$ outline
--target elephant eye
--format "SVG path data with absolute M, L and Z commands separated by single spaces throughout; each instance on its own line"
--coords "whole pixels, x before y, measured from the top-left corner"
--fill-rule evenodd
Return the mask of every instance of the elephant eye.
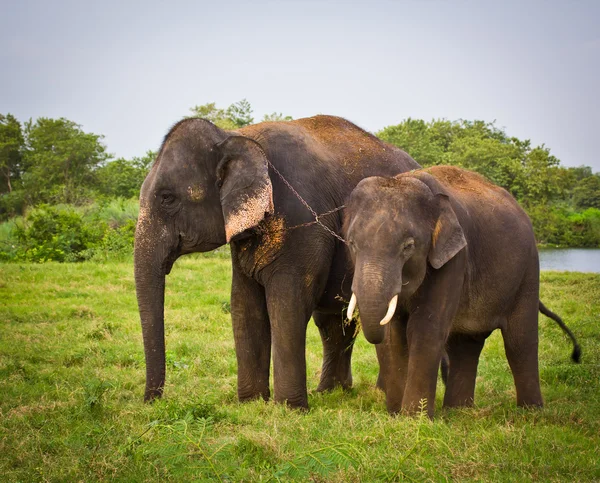
M 163 193 L 161 196 L 161 204 L 163 205 L 167 205 L 172 204 L 175 200 L 176 199 L 174 195 L 170 193 Z
M 415 245 L 414 239 L 410 238 L 412 239 L 407 240 L 404 245 L 403 248 L 404 251 L 408 251 L 413 249 Z

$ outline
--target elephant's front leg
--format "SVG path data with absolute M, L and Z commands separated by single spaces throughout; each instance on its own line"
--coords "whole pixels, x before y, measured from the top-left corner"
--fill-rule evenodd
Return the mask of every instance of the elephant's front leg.
M 429 417 L 433 419 L 436 392 L 437 376 L 443 354 L 445 342 L 444 329 L 444 321 L 436 320 L 434 313 L 423 311 L 428 315 L 414 314 L 410 317 L 407 331 L 408 347 L 408 364 L 406 381 L 402 403 L 402 410 L 410 414 L 418 413 L 424 404 Z
M 234 336 L 238 370 L 238 397 L 240 401 L 255 399 L 261 397 L 266 400 L 270 397 L 269 384 L 269 375 L 271 348 L 271 337 L 270 326 L 264 290 L 258 283 L 241 273 L 235 261 L 235 257 L 232 257 L 233 265 L 233 271 L 231 301 L 231 314 Z
M 453 320 L 459 306 L 464 282 L 464 257 L 459 254 L 439 269 L 432 273 L 421 287 L 419 293 L 411 302 L 412 310 L 408 319 L 407 330 L 408 364 L 406 383 L 401 409 L 409 413 L 419 412 L 422 403 L 426 404 L 428 416 L 432 419 L 434 412 L 437 376 Z
M 386 334 L 383 343 L 375 345 L 380 369 L 377 382 L 377 386 L 385 392 L 386 396 L 386 405 L 387 409 L 390 414 L 395 414 L 400 411 L 404 394 L 408 362 L 408 352 L 406 334 L 406 320 L 399 316 L 395 316 L 387 327 Z
M 294 282 L 299 277 L 289 276 L 274 276 L 265 289 L 269 316 L 271 324 L 274 388 L 274 399 L 279 402 L 286 402 L 290 407 L 308 408 L 305 349 L 306 341 L 306 328 L 311 315 L 314 297 L 305 288 Z

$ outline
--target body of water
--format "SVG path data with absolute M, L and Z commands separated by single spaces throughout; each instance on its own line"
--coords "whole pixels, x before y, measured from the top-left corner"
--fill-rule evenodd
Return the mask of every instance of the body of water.
M 539 250 L 540 262 L 540 266 L 541 270 L 554 270 L 565 271 L 588 272 L 600 273 L 600 249 L 543 249 Z

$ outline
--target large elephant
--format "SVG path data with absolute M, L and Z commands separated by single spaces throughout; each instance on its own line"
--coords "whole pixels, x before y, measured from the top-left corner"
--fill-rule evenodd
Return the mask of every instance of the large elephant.
M 337 211 L 319 218 L 322 225 L 316 222 L 309 208 L 319 215 L 338 209 L 359 181 L 372 175 L 391 176 L 420 166 L 402 150 L 385 143 L 344 119 L 326 115 L 287 122 L 267 122 L 232 131 L 224 131 L 206 120 L 188 119 L 177 123 L 165 137 L 156 161 L 142 186 L 135 244 L 135 283 L 142 326 L 146 365 L 145 401 L 162 395 L 165 377 L 164 304 L 165 277 L 178 257 L 184 254 L 211 250 L 230 242 L 232 261 L 231 313 L 238 368 L 238 396 L 240 400 L 269 396 L 269 369 L 272 354 L 274 373 L 274 399 L 296 407 L 307 407 L 305 348 L 306 326 L 312 313 L 322 338 L 324 355 L 319 391 L 339 385 L 350 386 L 352 381 L 350 364 L 354 327 L 343 328 L 342 303 L 335 297 L 345 289 L 349 296 L 349 262 L 342 243 L 333 235 L 341 230 L 341 213 Z
M 555 319 L 574 341 L 573 359 L 578 360 L 580 349 L 570 331 L 539 301 L 539 260 L 533 231 L 529 218 L 509 193 L 474 173 L 456 168 L 440 166 L 402 174 L 393 178 L 373 177 L 360 182 L 347 201 L 343 229 L 355 268 L 348 315 L 351 319 L 357 302 L 363 331 L 368 341 L 376 344 L 388 412 L 416 412 L 421 401 L 426 400 L 428 415 L 433 418 L 437 371 L 446 349 L 449 361 L 444 407 L 460 406 L 473 404 L 478 360 L 486 338 L 496 329 L 501 329 L 508 361 L 514 377 L 518 406 L 542 406 L 538 368 L 538 310 Z

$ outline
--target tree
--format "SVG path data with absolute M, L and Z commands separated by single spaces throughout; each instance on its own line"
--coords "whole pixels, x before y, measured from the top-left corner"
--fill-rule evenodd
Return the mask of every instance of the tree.
M 493 122 L 458 120 L 460 121 L 435 120 L 428 123 L 421 120 L 406 119 L 403 123 L 385 128 L 377 134 L 383 139 L 406 150 L 418 162 L 424 166 L 443 164 L 450 164 L 466 168 L 478 172 L 493 182 L 505 188 L 524 204 L 537 203 L 544 203 L 564 195 L 571 176 L 564 176 L 565 169 L 559 167 L 559 160 L 550 154 L 549 150 L 543 146 L 532 148 L 530 140 L 521 140 L 509 136 Z
M 529 141 L 521 142 L 513 138 L 508 138 L 504 132 L 493 124 L 482 121 L 468 121 L 462 120 L 456 123 L 453 138 L 449 145 L 446 159 L 449 164 L 454 164 L 477 172 L 511 192 L 514 196 L 519 197 L 520 180 L 522 176 L 522 160 Z
M 215 102 L 202 105 L 198 105 L 191 108 L 192 115 L 188 117 L 195 117 L 205 119 L 213 123 L 222 129 L 229 130 L 235 129 L 237 127 L 233 121 L 229 119 L 225 110 L 216 107 Z
M 232 104 L 228 107 L 226 112 L 229 119 L 239 128 L 252 124 L 254 121 L 252 114 L 253 110 L 250 104 L 246 99 L 242 99 L 236 103 Z
M 262 119 L 262 122 L 279 121 L 290 121 L 294 119 L 290 116 L 285 116 L 281 113 L 274 112 L 270 114 L 265 114 Z
M 588 166 L 581 165 L 581 166 L 567 168 L 567 171 L 571 173 L 576 181 L 580 181 L 593 175 L 592 168 Z
M 558 198 L 562 194 L 561 189 L 560 162 L 557 158 L 550 154 L 550 151 L 542 145 L 533 149 L 526 153 L 522 163 L 523 167 L 523 175 L 521 179 L 521 184 L 522 190 L 520 194 L 520 200 L 527 206 L 534 204 L 545 204 L 550 201 Z
M 0 186 L 0 193 L 13 192 L 13 181 L 21 178 L 21 169 L 22 151 L 24 140 L 21 125 L 17 119 L 10 113 L 6 115 L 0 114 L 0 170 L 3 178 L 3 182 Z
M 599 173 L 594 175 L 591 175 L 582 179 L 573 190 L 573 201 L 576 207 L 581 209 L 592 208 L 600 209 L 600 177 Z
M 157 156 L 157 152 L 149 151 L 142 157 L 135 157 L 130 160 L 120 158 L 107 163 L 96 171 L 99 191 L 104 195 L 122 197 L 126 198 L 139 197 L 140 189 L 143 182 L 148 173 L 151 165 Z
M 517 181 L 522 171 L 521 161 L 529 141 L 522 142 L 514 138 L 508 138 L 505 133 L 494 124 L 481 121 L 464 121 L 434 120 L 428 123 L 422 120 L 409 119 L 398 125 L 388 127 L 376 134 L 382 139 L 404 149 L 418 162 L 424 166 L 451 164 L 476 171 L 517 195 L 518 189 Z
M 99 167 L 108 157 L 105 146 L 101 142 L 103 136 L 84 132 L 79 125 L 64 118 L 52 119 L 41 117 L 34 122 L 28 121 L 25 125 L 25 148 L 23 158 L 23 187 L 30 205 L 39 202 L 52 202 L 77 203 L 83 201 L 89 191 L 95 185 L 95 168 Z
M 221 129 L 230 130 L 236 129 L 253 123 L 252 110 L 250 103 L 245 99 L 233 104 L 226 109 L 217 108 L 215 102 L 195 106 L 190 109 L 192 113 L 191 117 L 203 118 L 212 122 Z
M 417 162 L 423 166 L 428 166 L 444 164 L 446 157 L 445 155 L 453 138 L 456 127 L 452 122 L 444 120 L 433 121 L 429 123 L 423 120 L 409 118 L 399 124 L 394 126 L 389 126 L 378 132 L 377 136 L 389 143 L 400 147 L 411 155 Z

